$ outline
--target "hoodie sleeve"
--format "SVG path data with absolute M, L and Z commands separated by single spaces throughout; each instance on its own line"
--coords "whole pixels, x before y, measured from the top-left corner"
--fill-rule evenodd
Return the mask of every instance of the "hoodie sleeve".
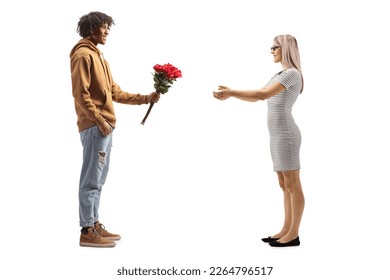
M 93 102 L 89 90 L 91 79 L 90 68 L 91 62 L 89 58 L 85 56 L 77 56 L 72 58 L 71 63 L 71 69 L 72 87 L 73 95 L 75 99 L 76 104 L 90 120 L 96 123 L 103 123 L 106 121 L 102 116 L 100 111 Z
M 113 83 L 112 90 L 112 100 L 119 103 L 136 105 L 147 104 L 147 95 L 135 94 L 129 93 L 122 91 L 118 84 L 117 85 L 114 81 Z

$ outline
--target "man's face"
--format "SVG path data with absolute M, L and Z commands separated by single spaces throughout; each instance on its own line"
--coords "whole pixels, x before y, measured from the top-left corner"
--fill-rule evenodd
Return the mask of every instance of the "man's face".
M 91 36 L 91 40 L 95 45 L 100 44 L 104 45 L 106 43 L 107 37 L 109 33 L 109 28 L 108 24 L 104 24 L 98 28 L 94 31 L 93 32 Z

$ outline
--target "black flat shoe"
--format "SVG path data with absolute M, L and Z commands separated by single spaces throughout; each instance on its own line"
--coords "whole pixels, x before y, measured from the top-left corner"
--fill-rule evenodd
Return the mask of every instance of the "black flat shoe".
M 269 245 L 273 247 L 286 247 L 295 246 L 299 246 L 300 244 L 299 235 L 297 238 L 285 243 L 283 243 L 276 241 L 270 242 Z
M 270 236 L 266 237 L 268 238 L 262 238 L 261 240 L 266 243 L 270 243 L 271 242 L 276 241 L 281 238 L 273 238 Z

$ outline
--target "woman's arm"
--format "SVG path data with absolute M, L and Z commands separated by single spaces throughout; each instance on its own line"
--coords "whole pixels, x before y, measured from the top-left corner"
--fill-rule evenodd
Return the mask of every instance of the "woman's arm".
M 230 97 L 234 97 L 242 100 L 251 102 L 255 102 L 259 100 L 265 100 L 275 95 L 276 95 L 285 90 L 284 86 L 278 82 L 274 82 L 271 86 L 264 88 L 253 90 L 238 90 L 229 88 L 225 86 L 219 86 L 219 90 L 212 92 L 214 93 L 214 97 L 220 100 L 225 100 Z

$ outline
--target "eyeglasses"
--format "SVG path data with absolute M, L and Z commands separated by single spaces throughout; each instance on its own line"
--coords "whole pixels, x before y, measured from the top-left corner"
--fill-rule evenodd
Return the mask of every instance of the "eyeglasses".
M 273 46 L 272 48 L 271 46 L 271 51 L 274 51 L 282 47 L 278 46 Z

